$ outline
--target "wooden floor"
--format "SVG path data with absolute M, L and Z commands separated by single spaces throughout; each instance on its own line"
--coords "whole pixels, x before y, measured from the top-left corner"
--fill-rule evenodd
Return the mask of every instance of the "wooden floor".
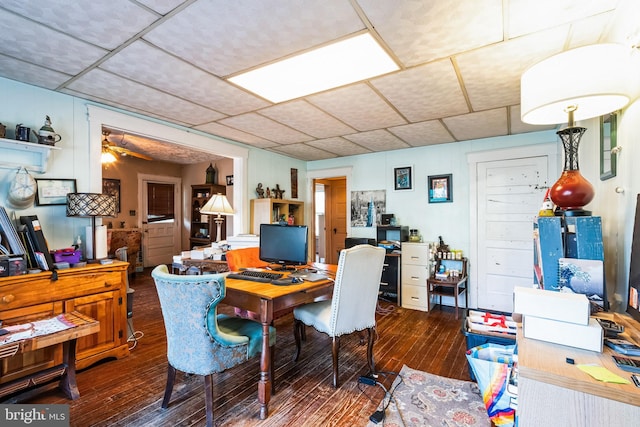
M 223 426 L 365 426 L 384 394 L 381 388 L 358 384 L 357 377 L 367 373 L 366 345 L 360 345 L 357 333 L 341 340 L 340 375 L 341 386 L 337 389 L 332 388 L 331 343 L 327 336 L 308 328 L 300 359 L 296 364 L 292 360 L 295 349 L 292 318 L 291 314 L 275 321 L 277 336 L 275 361 L 277 393 L 271 398 L 269 418 L 259 421 L 259 406 L 257 402 L 257 381 L 259 377 L 259 358 L 215 376 L 214 395 L 215 425 Z M 135 330 L 143 333 L 128 357 L 118 360 L 107 360 L 79 372 L 77 376 L 80 398 L 74 401 L 67 400 L 58 389 L 45 392 L 32 399 L 29 403 L 70 404 L 71 426 L 201 426 L 205 424 L 203 378 L 178 374 L 171 402 L 167 409 L 161 409 L 167 370 L 165 331 L 156 292 L 149 269 L 132 279 L 131 287 L 135 289 L 133 324 Z M 460 329 L 461 321 L 455 319 L 452 307 L 437 308 L 428 313 L 400 308 L 382 300 L 379 306 L 389 312 L 379 314 L 377 326 L 379 336 L 375 348 L 375 358 L 378 371 L 399 372 L 403 365 L 452 378 L 470 380 L 465 358 L 466 340 Z M 382 382 L 388 389 L 396 375 L 390 373 Z M 222 313 L 230 307 L 221 307 Z

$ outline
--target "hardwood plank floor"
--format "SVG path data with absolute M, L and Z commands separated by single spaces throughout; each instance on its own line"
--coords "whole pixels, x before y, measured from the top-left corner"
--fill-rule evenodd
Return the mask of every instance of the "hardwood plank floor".
M 342 338 L 340 357 L 340 388 L 332 388 L 331 342 L 328 336 L 309 328 L 298 363 L 291 361 L 295 351 L 292 314 L 276 319 L 277 337 L 275 360 L 276 394 L 272 396 L 267 420 L 259 420 L 259 406 L 257 402 L 257 383 L 259 376 L 259 357 L 214 377 L 214 417 L 216 426 L 352 426 L 365 425 L 384 395 L 382 388 L 362 385 L 356 381 L 359 376 L 367 373 L 366 345 L 360 345 L 358 334 Z M 203 381 L 201 377 L 178 374 L 171 401 L 167 409 L 161 409 L 167 370 L 165 330 L 154 284 L 148 269 L 131 280 L 131 287 L 135 289 L 133 323 L 134 329 L 143 333 L 128 357 L 118 360 L 105 360 L 76 374 L 81 397 L 74 401 L 68 401 L 58 389 L 45 392 L 31 399 L 29 403 L 69 404 L 71 426 L 200 426 L 205 424 Z M 429 313 L 399 308 L 381 300 L 381 309 L 393 309 L 387 314 L 379 314 L 377 323 L 378 337 L 375 348 L 375 359 L 378 372 L 399 372 L 403 365 L 447 377 L 470 380 L 465 356 L 466 340 L 460 329 L 462 320 L 456 320 L 452 307 L 436 308 Z M 381 376 L 381 382 L 389 389 L 395 375 Z M 230 307 L 220 306 L 220 312 L 231 312 Z

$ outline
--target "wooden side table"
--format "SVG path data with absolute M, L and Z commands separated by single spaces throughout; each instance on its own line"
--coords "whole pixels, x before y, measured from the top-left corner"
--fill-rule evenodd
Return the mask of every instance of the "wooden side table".
M 442 306 L 442 296 L 450 296 L 454 298 L 455 306 L 455 313 L 456 319 L 458 319 L 459 303 L 459 295 L 464 293 L 465 299 L 464 309 L 468 308 L 468 287 L 467 258 L 460 260 L 438 260 L 436 267 L 436 272 L 442 264 L 449 270 L 456 270 L 461 273 L 457 276 L 450 275 L 447 279 L 438 279 L 432 274 L 427 280 L 427 309 L 430 310 L 431 302 L 431 298 L 434 294 L 439 297 L 439 305 Z

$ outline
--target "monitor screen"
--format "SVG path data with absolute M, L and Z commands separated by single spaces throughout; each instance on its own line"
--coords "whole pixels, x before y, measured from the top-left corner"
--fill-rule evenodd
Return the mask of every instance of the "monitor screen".
M 307 264 L 308 245 L 308 227 L 305 225 L 298 225 L 260 224 L 259 254 L 259 258 L 266 262 L 285 266 L 290 265 L 303 265 Z

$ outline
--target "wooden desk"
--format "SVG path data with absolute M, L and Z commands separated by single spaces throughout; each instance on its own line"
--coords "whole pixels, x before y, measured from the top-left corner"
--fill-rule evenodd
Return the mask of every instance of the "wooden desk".
M 598 364 L 629 380 L 631 374 L 616 367 L 611 357 L 612 351 L 607 347 L 600 353 L 524 338 L 520 327 L 517 338 L 518 352 L 518 418 L 520 427 L 551 425 L 560 426 L 595 426 L 616 425 L 623 426 L 636 425 L 640 417 L 640 389 L 631 384 L 614 384 L 597 381 L 576 367 L 566 363 L 566 357 L 574 358 L 575 364 Z M 626 315 L 608 313 L 603 316 L 625 325 L 624 337 L 640 344 L 640 324 Z
M 185 272 L 190 267 L 195 267 L 201 275 L 204 272 L 218 273 L 227 272 L 229 271 L 228 266 L 226 261 L 220 260 L 216 260 L 206 259 L 202 260 L 188 259 L 184 259 L 181 264 L 179 263 L 172 263 L 172 270 L 173 274 L 181 274 Z
M 0 385 L 0 398 L 17 392 L 17 391 L 41 385 L 41 387 L 27 391 L 23 394 L 8 399 L 2 403 L 13 403 L 30 396 L 41 388 L 49 386 L 49 381 L 57 376 L 61 376 L 59 386 L 69 399 L 73 400 L 79 397 L 75 374 L 76 370 L 76 342 L 77 338 L 97 333 L 100 329 L 100 322 L 75 311 L 62 314 L 65 322 L 69 322 L 75 326 L 62 330 L 28 337 L 0 345 L 0 359 L 10 358 L 16 355 L 34 351 L 62 343 L 63 351 L 62 363 L 51 368 L 36 372 L 19 379 Z M 37 334 L 38 330 L 30 332 Z
M 279 311 L 326 298 L 331 296 L 333 291 L 333 280 L 324 280 L 316 282 L 305 282 L 301 284 L 282 286 L 265 283 L 227 278 L 226 283 L 226 294 L 223 303 L 260 314 L 260 321 L 263 326 L 263 341 L 260 366 L 261 372 L 258 387 L 258 398 L 260 405 L 260 419 L 266 419 L 268 415 L 268 405 L 271 397 L 272 379 L 269 374 L 269 369 L 271 362 L 271 357 L 269 343 L 269 327 L 273 320 L 274 313 Z M 331 272 L 335 272 L 337 267 L 324 264 L 313 264 L 314 268 Z M 327 276 L 333 277 L 332 273 Z

